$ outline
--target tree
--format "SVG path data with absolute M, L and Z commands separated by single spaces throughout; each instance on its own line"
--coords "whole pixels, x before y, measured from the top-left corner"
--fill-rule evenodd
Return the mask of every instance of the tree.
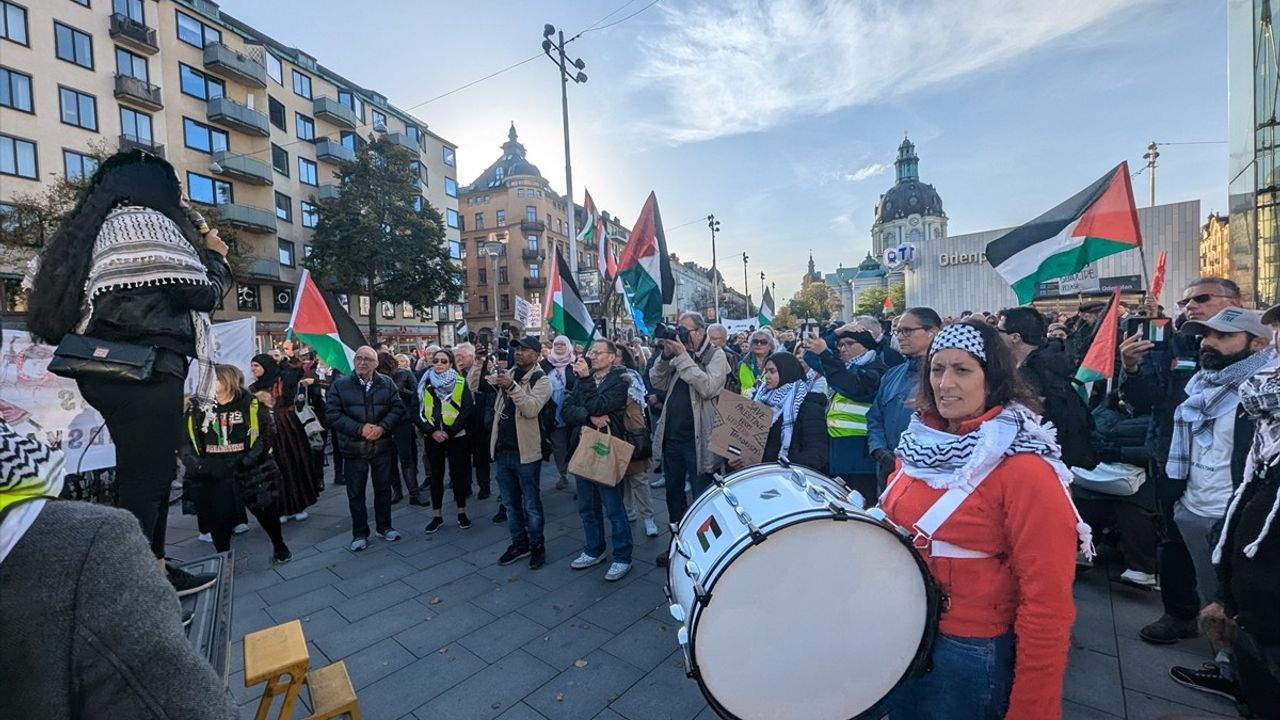
M 720 301 L 720 310 L 722 318 L 747 318 L 745 304 L 741 298 L 722 291 Z M 708 311 L 715 307 L 710 290 L 704 287 L 699 287 L 689 298 L 689 310 L 700 312 L 705 316 L 710 315 Z
M 460 289 L 459 271 L 450 258 L 445 239 L 444 222 L 441 213 L 420 197 L 415 160 L 409 151 L 381 138 L 371 136 L 369 142 L 360 144 L 353 160 L 341 162 L 335 176 L 342 181 L 338 198 L 320 201 L 312 251 L 306 265 L 329 290 L 369 296 L 368 341 L 377 343 L 377 309 L 382 302 L 407 303 L 422 309 L 456 298 Z
M 771 326 L 779 328 L 792 329 L 796 328 L 799 324 L 795 315 L 788 306 L 784 306 L 776 311 Z
M 892 300 L 892 312 L 899 315 L 905 308 L 905 284 L 897 283 L 888 288 L 874 287 L 863 290 L 859 295 L 855 304 L 854 311 L 856 315 L 870 315 L 881 319 L 885 317 L 884 299 L 889 296 Z
M 826 323 L 839 314 L 842 309 L 842 303 L 837 292 L 826 283 L 814 282 L 807 285 L 790 300 L 788 307 L 797 319 L 804 320 L 812 318 L 821 323 Z

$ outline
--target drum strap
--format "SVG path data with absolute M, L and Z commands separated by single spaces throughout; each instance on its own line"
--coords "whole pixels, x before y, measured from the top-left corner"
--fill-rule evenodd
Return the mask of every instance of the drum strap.
M 993 557 L 990 553 L 965 548 L 933 538 L 934 533 L 949 519 L 970 494 L 970 489 L 953 488 L 946 491 L 919 519 L 912 528 L 915 532 L 912 544 L 921 549 L 927 548 L 931 556 L 958 559 L 972 559 Z

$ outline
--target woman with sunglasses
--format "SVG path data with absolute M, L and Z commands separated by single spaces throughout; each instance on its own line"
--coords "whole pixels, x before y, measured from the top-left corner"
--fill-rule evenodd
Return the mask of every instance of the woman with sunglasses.
M 750 335 L 749 351 L 741 359 L 738 365 L 738 371 L 743 397 L 752 397 L 752 396 L 763 375 L 765 362 L 774 352 L 776 347 L 773 335 L 763 330 L 757 330 Z
M 465 435 L 470 416 L 474 409 L 474 398 L 463 376 L 456 371 L 453 354 L 448 350 L 438 349 L 431 356 L 430 366 L 419 383 L 418 394 L 421 399 L 417 421 L 425 437 L 425 450 L 430 470 L 430 488 L 433 518 L 424 529 L 427 534 L 433 534 L 443 526 L 444 473 L 447 462 L 457 513 L 458 526 L 462 529 L 469 529 L 472 525 L 465 511 L 471 471 L 469 438 Z

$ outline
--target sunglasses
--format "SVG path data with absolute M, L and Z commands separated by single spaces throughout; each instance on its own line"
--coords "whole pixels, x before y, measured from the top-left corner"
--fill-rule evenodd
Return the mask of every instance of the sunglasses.
M 438 359 L 434 359 L 431 364 L 438 365 L 446 365 L 450 364 L 450 360 L 443 358 Z
M 844 340 L 837 343 L 837 347 L 850 347 L 858 344 L 857 341 L 851 340 Z
M 1194 302 L 1198 304 L 1205 304 L 1212 298 L 1228 298 L 1233 297 L 1228 295 L 1204 293 L 1178 300 L 1175 304 L 1180 308 L 1185 308 L 1190 302 Z
M 751 344 L 756 345 L 767 345 L 771 344 L 770 341 L 763 339 L 756 339 L 751 341 Z

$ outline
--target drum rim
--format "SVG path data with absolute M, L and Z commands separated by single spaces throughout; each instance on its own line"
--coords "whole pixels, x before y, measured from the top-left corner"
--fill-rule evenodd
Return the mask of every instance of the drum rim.
M 846 520 L 838 520 L 831 516 L 803 517 L 784 524 L 771 526 L 770 534 L 804 522 L 827 520 L 837 522 L 858 521 L 875 525 L 889 533 L 908 550 L 923 575 L 926 600 L 926 614 L 924 632 L 916 652 L 901 676 L 881 699 L 861 713 L 847 720 L 881 717 L 876 713 L 893 693 L 908 680 L 918 676 L 930 664 L 933 648 L 936 643 L 944 603 L 941 590 L 929 569 L 924 558 L 907 539 L 883 522 L 864 514 L 862 517 L 851 517 Z M 728 711 L 709 690 L 698 667 L 695 643 L 696 628 L 702 614 L 702 607 L 697 605 L 695 600 L 695 606 L 686 623 L 688 630 L 688 667 L 685 675 L 695 680 L 701 693 L 715 713 L 725 720 L 745 720 Z M 674 600 L 669 570 L 668 574 L 667 595 Z M 710 595 L 715 583 L 707 588 Z M 749 537 L 744 539 L 750 547 Z M 733 554 L 735 559 L 743 553 Z

